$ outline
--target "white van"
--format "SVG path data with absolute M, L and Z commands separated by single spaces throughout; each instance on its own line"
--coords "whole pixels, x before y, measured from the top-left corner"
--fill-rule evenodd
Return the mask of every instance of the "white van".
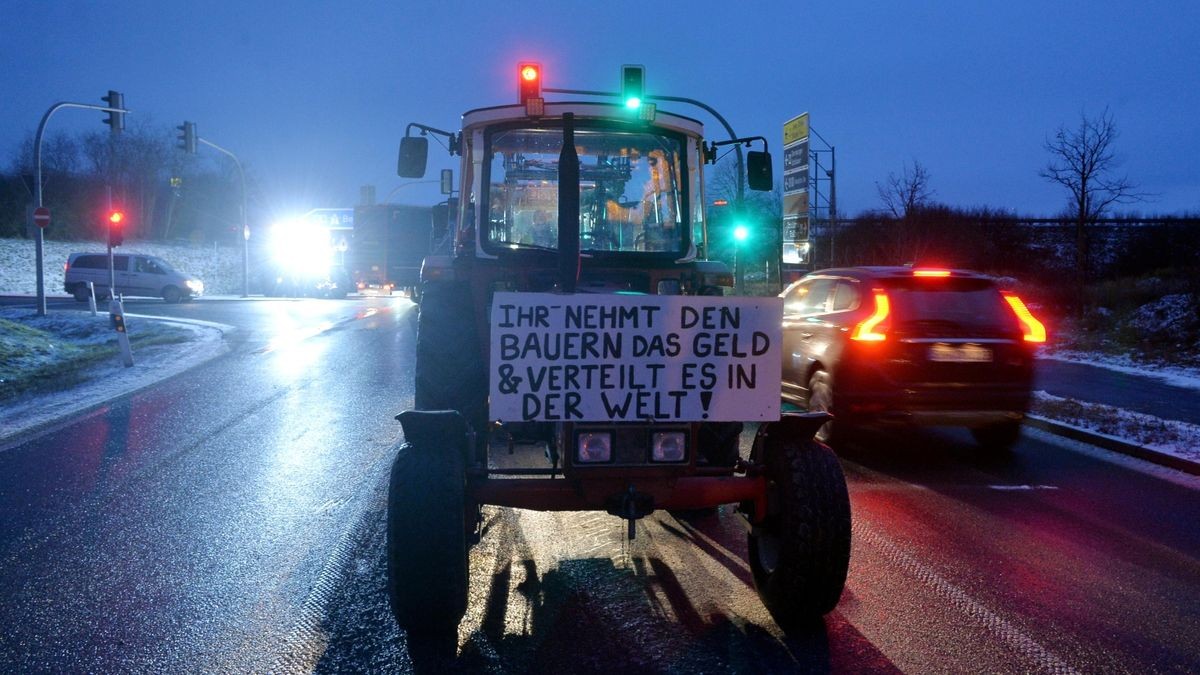
M 138 254 L 113 254 L 113 264 L 116 292 L 124 296 L 162 297 L 165 301 L 174 303 L 203 295 L 203 282 L 176 270 L 163 260 L 154 256 Z M 104 253 L 71 253 L 68 259 L 65 271 L 64 289 L 73 295 L 77 301 L 84 302 L 88 299 L 87 282 L 92 281 L 98 300 L 109 296 L 109 272 L 108 255 Z

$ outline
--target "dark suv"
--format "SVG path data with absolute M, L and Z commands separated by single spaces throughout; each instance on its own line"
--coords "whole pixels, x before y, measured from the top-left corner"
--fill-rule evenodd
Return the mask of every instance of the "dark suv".
M 993 278 L 971 271 L 904 267 L 857 267 L 815 271 L 788 286 L 780 295 L 784 299 L 782 393 L 784 400 L 802 408 L 832 412 L 836 418 L 818 432 L 819 439 L 834 443 L 856 426 L 898 424 L 969 427 L 977 441 L 988 450 L 1005 451 L 1017 441 L 1030 398 L 1034 346 L 1045 341 L 1045 330 L 1017 296 L 1000 290 Z

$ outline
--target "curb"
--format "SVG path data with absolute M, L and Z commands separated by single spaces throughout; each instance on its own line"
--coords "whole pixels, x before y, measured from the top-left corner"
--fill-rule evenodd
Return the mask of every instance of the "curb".
M 1093 445 L 1115 452 L 1131 456 L 1139 459 L 1194 475 L 1200 476 L 1200 463 L 1194 462 L 1178 457 L 1159 452 L 1118 439 L 1060 423 L 1038 416 L 1026 415 L 1025 424 L 1050 433 Z

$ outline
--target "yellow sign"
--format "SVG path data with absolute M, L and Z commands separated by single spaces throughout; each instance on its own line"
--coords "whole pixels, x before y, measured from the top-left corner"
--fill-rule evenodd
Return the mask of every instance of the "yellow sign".
M 783 145 L 787 145 L 805 138 L 809 135 L 809 114 L 806 112 L 786 122 L 783 129 Z

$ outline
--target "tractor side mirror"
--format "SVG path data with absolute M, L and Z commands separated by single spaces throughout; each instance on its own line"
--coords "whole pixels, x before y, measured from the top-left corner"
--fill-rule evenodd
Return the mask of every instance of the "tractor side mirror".
M 401 139 L 398 161 L 398 175 L 407 178 L 421 178 L 425 175 L 428 149 L 428 138 L 423 136 L 406 136 Z
M 750 151 L 746 153 L 747 175 L 748 184 L 751 190 L 760 191 L 769 191 L 773 189 L 773 176 L 771 158 L 768 151 Z

